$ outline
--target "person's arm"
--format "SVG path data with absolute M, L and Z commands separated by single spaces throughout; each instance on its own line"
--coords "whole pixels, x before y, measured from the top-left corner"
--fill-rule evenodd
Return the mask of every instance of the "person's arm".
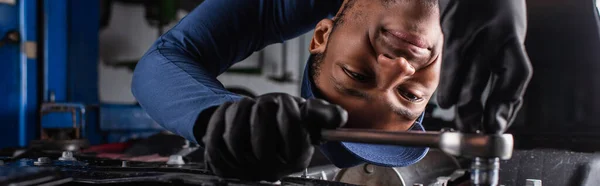
M 216 78 L 233 64 L 244 59 L 256 51 L 261 49 L 270 44 L 282 42 L 288 39 L 293 38 L 313 28 L 320 19 L 335 14 L 342 2 L 341 0 L 207 0 L 199 6 L 183 19 L 173 28 L 158 39 L 138 63 L 134 72 L 132 87 L 132 93 L 140 104 L 153 119 L 166 129 L 184 137 L 192 142 L 201 143 L 199 139 L 204 133 L 206 121 L 197 121 L 201 112 L 208 108 L 213 108 L 226 102 L 240 100 L 239 96 L 225 90 L 223 86 Z M 194 129 L 195 124 L 199 126 Z

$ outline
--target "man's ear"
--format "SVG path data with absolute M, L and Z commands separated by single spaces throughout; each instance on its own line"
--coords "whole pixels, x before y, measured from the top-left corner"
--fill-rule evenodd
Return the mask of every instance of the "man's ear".
M 317 25 L 314 32 L 309 48 L 310 53 L 313 54 L 322 53 L 324 52 L 327 45 L 328 39 L 332 31 L 333 27 L 333 21 L 329 19 L 322 19 Z

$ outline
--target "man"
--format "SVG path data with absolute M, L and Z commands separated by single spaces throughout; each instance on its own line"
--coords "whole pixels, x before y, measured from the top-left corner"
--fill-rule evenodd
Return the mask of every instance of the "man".
M 288 174 L 300 171 L 307 166 L 314 151 L 313 145 L 319 145 L 320 150 L 338 167 L 348 167 L 366 162 L 384 166 L 405 166 L 415 163 L 425 156 L 428 149 L 340 142 L 322 142 L 319 135 L 321 129 L 334 129 L 340 127 L 374 129 L 393 131 L 424 130 L 420 122 L 426 105 L 433 94 L 438 84 L 443 38 L 440 26 L 440 17 L 437 0 L 303 0 L 299 1 L 281 0 L 208 0 L 194 10 L 176 26 L 158 39 L 137 65 L 131 89 L 141 105 L 151 117 L 167 129 L 203 146 L 208 166 L 219 176 L 240 178 L 250 180 L 276 180 Z M 314 28 L 314 33 L 309 49 L 311 54 L 302 83 L 302 99 L 285 94 L 266 94 L 255 99 L 243 98 L 226 91 L 215 78 L 230 66 L 270 44 L 285 41 Z M 338 11 L 334 18 L 327 18 Z

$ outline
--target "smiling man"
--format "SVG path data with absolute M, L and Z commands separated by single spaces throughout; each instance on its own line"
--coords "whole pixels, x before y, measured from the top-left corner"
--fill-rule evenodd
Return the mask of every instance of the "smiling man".
M 193 11 L 172 29 L 159 38 L 139 62 L 134 73 L 132 90 L 141 105 L 153 119 L 169 130 L 203 146 L 208 165 L 218 176 L 257 180 L 274 180 L 307 167 L 316 144 L 337 167 L 347 167 L 366 162 L 386 166 L 404 166 L 412 164 L 424 157 L 428 149 L 340 142 L 320 142 L 319 131 L 324 128 L 331 129 L 342 127 L 395 131 L 424 130 L 420 122 L 426 105 L 434 92 L 438 84 L 443 38 L 440 26 L 440 16 L 437 0 L 207 0 Z M 315 30 L 309 49 L 311 54 L 302 83 L 302 98 L 280 93 L 263 95 L 253 99 L 242 97 L 226 91 L 216 77 L 232 65 L 270 44 L 279 43 L 303 34 L 311 29 Z

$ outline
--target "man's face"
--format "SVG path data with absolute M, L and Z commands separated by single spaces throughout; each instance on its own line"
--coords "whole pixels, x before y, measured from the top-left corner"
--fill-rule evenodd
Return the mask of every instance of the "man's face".
M 340 105 L 349 112 L 349 120 L 345 127 L 354 128 L 361 128 L 380 129 L 394 131 L 405 131 L 411 126 L 424 110 L 438 84 L 441 55 L 441 50 L 443 37 L 441 33 L 438 8 L 435 0 L 355 0 L 345 12 L 340 23 L 336 25 L 334 30 L 333 21 L 328 19 L 322 20 L 317 26 L 310 47 L 310 53 L 315 54 L 321 54 L 315 72 L 314 81 L 321 94 L 330 102 Z

